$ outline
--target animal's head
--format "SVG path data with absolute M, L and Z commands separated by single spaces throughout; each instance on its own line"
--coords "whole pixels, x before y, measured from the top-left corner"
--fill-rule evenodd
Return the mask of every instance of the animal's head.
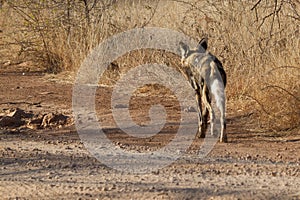
M 186 44 L 182 42 L 179 43 L 180 47 L 181 55 L 181 63 L 185 66 L 194 65 L 195 63 L 193 62 L 197 62 L 197 57 L 198 57 L 202 54 L 206 53 L 208 45 L 207 44 L 207 38 L 203 38 L 198 44 L 196 48 L 192 49 Z

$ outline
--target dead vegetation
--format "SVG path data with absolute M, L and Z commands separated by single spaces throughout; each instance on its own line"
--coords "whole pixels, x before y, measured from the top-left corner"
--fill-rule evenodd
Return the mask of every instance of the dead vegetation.
M 228 74 L 227 99 L 235 104 L 236 110 L 250 110 L 254 113 L 253 117 L 257 118 L 257 129 L 277 131 L 293 129 L 298 130 L 300 125 L 300 86 L 299 82 L 300 68 L 300 40 L 299 36 L 300 22 L 300 1 L 265 0 L 251 1 L 242 1 L 178 0 L 161 1 L 133 0 L 124 1 L 104 0 L 76 0 L 59 1 L 11 0 L 1 2 L 0 19 L 0 63 L 7 68 L 13 63 L 25 61 L 33 63 L 25 70 L 30 71 L 42 67 L 46 72 L 57 73 L 64 71 L 76 71 L 85 57 L 98 43 L 115 34 L 135 27 L 156 26 L 170 28 L 184 33 L 198 40 L 204 36 L 208 36 L 210 49 L 223 63 Z M 125 55 L 112 64 L 105 77 L 104 84 L 113 84 L 122 73 L 135 66 L 145 63 L 162 63 L 180 68 L 178 60 L 171 55 L 153 51 L 138 51 Z
M 0 113 L 0 129 L 6 130 L 19 131 L 26 128 L 33 129 L 57 128 L 61 128 L 73 124 L 72 119 L 72 118 L 61 113 L 40 113 L 26 112 L 26 111 L 19 108 L 15 108 L 17 109 L 11 109 L 7 110 L 4 112 Z

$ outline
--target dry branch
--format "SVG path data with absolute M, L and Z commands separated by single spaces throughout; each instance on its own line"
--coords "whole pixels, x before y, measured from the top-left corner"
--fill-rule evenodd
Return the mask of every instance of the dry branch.
M 279 89 L 285 92 L 294 98 L 298 101 L 300 101 L 300 98 L 297 97 L 290 92 L 284 88 L 280 86 L 276 85 L 269 85 L 267 86 L 263 88 L 262 87 L 262 91 L 270 88 L 274 88 L 278 90 L 279 92 L 278 88 Z
M 262 0 L 259 0 L 251 9 L 251 11 L 255 9 L 256 9 L 256 7 L 260 4 Z

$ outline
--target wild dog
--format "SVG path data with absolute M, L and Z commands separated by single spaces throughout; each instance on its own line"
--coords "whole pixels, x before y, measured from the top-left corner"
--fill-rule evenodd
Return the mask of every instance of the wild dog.
M 199 43 L 197 47 L 191 50 L 190 47 L 182 42 L 180 42 L 181 60 L 182 64 L 187 67 L 186 73 L 192 86 L 195 90 L 199 117 L 199 121 L 198 125 L 199 127 L 200 137 L 205 137 L 205 133 L 207 126 L 208 111 L 210 115 L 211 134 L 214 135 L 214 125 L 215 113 L 211 105 L 212 95 L 214 96 L 218 110 L 220 111 L 220 121 L 221 127 L 220 142 L 227 142 L 226 126 L 225 111 L 225 103 L 226 99 L 225 94 L 225 88 L 227 81 L 226 74 L 223 67 L 221 62 L 213 55 L 207 51 L 208 44 L 207 42 L 207 38 L 203 38 Z M 202 112 L 202 100 L 204 105 L 204 112 Z

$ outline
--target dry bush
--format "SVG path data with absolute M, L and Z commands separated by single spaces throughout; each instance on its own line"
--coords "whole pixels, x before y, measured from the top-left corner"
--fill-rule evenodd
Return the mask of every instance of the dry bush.
M 300 107 L 300 96 L 299 73 L 299 69 L 291 66 L 284 66 L 282 67 L 274 68 L 264 74 L 257 80 L 255 80 L 255 89 L 245 95 L 256 102 L 256 108 L 259 112 L 258 118 L 259 118 L 258 122 L 261 128 L 276 131 L 291 129 L 299 127 Z
M 112 1 L 108 0 L 94 1 L 94 2 L 83 0 L 54 1 L 50 0 L 41 1 L 29 0 L 11 0 L 6 3 L 1 10 L 1 16 L 5 19 L 1 25 L 5 39 L 1 45 L 5 45 L 9 52 L 3 52 L 8 57 L 14 57 L 14 59 L 25 59 L 34 60 L 36 64 L 45 66 L 47 72 L 57 73 L 63 70 L 72 70 L 77 68 L 88 53 L 93 47 L 105 38 L 114 33 L 113 27 L 108 23 L 104 23 L 109 17 Z
M 267 0 L 248 1 L 218 0 L 168 0 L 164 1 L 132 0 L 123 1 L 105 0 L 75 0 L 59 1 L 47 0 L 43 1 L 29 0 L 9 0 L 2 6 L 0 14 L 2 18 L 1 24 L 0 43 L 0 54 L 2 59 L 14 55 L 13 59 L 33 59 L 36 63 L 44 65 L 49 72 L 59 72 L 63 70 L 76 70 L 91 49 L 105 39 L 117 33 L 136 27 L 155 26 L 170 28 L 184 33 L 197 40 L 207 35 L 209 39 L 209 50 L 223 62 L 228 75 L 227 97 L 229 102 L 235 102 L 236 110 L 248 109 L 257 112 L 257 127 L 266 130 L 282 130 L 299 128 L 300 124 L 299 92 L 300 50 L 300 40 L 299 36 L 300 22 L 300 5 L 299 1 Z M 107 71 L 103 80 L 103 84 L 113 84 L 120 76 L 132 67 L 151 62 L 166 64 L 178 68 L 178 59 L 164 52 L 147 51 L 145 50 L 124 55 L 113 63 Z
M 263 1 L 248 2 L 250 1 L 207 1 L 195 2 L 190 5 L 188 15 L 185 15 L 183 23 L 188 24 L 191 28 L 182 30 L 196 38 L 206 35 L 210 38 L 209 49 L 222 60 L 228 74 L 228 83 L 227 92 L 228 100 L 236 101 L 236 110 L 258 110 L 257 129 L 280 131 L 288 129 L 299 128 L 300 124 L 300 86 L 299 82 L 300 68 L 300 40 L 299 36 L 300 22 L 300 3 L 289 1 Z

